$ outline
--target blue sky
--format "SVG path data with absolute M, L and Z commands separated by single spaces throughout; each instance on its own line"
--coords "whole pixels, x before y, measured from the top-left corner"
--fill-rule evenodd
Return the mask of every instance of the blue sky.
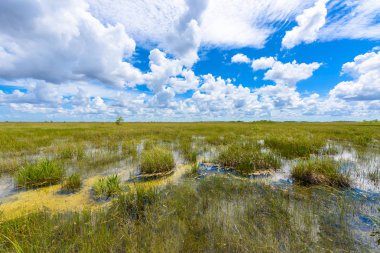
M 120 115 L 128 121 L 148 121 L 279 120 L 333 121 L 338 120 L 367 120 L 380 119 L 380 2 L 376 0 L 251 0 L 180 0 L 140 1 L 79 0 L 57 1 L 12 0 L 0 2 L 0 121 L 112 121 Z

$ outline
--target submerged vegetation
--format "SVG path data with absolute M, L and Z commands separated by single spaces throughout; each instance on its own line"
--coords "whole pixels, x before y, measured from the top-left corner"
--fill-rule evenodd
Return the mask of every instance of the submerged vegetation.
M 0 232 L 27 252 L 32 251 L 69 252 L 73 250 L 81 252 L 91 251 L 108 252 L 254 252 L 300 252 L 306 249 L 310 252 L 339 251 L 365 252 L 365 245 L 355 241 L 353 233 L 348 229 L 346 219 L 341 217 L 342 212 L 355 210 L 349 204 L 336 206 L 334 201 L 341 201 L 345 197 L 333 194 L 326 196 L 316 190 L 308 199 L 255 183 L 217 177 L 210 177 L 199 181 L 189 180 L 180 185 L 169 185 L 159 191 L 154 188 L 139 187 L 120 196 L 109 208 L 94 213 L 86 212 L 81 213 L 53 214 L 41 212 L 1 223 Z M 15 248 L 9 240 L 0 237 L 0 248 L 11 251 Z M 318 231 L 314 227 L 313 223 L 318 223 Z M 330 220 L 334 220 L 334 226 L 329 225 Z M 290 208 L 294 205 L 299 205 L 299 208 Z M 332 207 L 336 212 L 329 212 Z
M 310 159 L 308 160 L 299 162 L 298 164 L 294 166 L 291 172 L 292 178 L 298 183 L 304 185 L 321 185 L 321 184 L 340 187 L 350 187 L 350 181 L 348 177 L 340 172 L 339 168 L 339 164 L 334 161 L 330 159 Z
M 56 184 L 62 180 L 64 174 L 64 170 L 62 166 L 56 162 L 46 159 L 41 160 L 35 163 L 29 164 L 21 168 L 16 174 L 16 182 L 18 187 L 23 188 L 27 188 L 40 187 L 48 185 Z
M 0 251 L 11 252 L 230 252 L 376 252 L 379 233 L 378 215 L 377 209 L 380 205 L 380 175 L 378 167 L 380 160 L 380 123 L 366 122 L 299 123 L 293 122 L 262 122 L 197 123 L 67 123 L 0 123 Z M 155 175 L 147 180 L 135 180 L 137 176 L 146 177 Z M 25 212 L 13 212 L 25 208 Z M 250 175 L 266 175 L 257 177 Z

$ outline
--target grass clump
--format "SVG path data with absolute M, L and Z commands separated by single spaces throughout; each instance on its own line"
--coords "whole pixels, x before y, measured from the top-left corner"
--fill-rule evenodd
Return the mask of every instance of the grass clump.
M 83 146 L 81 145 L 77 146 L 71 145 L 70 145 L 63 147 L 59 152 L 59 158 L 64 159 L 72 159 L 77 158 L 75 159 L 80 160 L 84 158 L 85 156 L 85 150 Z
M 19 170 L 16 175 L 16 181 L 17 187 L 24 188 L 30 188 L 39 187 L 56 184 L 62 179 L 64 174 L 64 170 L 62 166 L 56 162 L 46 159 L 45 159 L 38 162 L 31 164 L 26 165 Z
M 348 176 L 342 174 L 339 169 L 339 164 L 334 161 L 330 159 L 314 159 L 316 160 L 309 159 L 311 160 L 302 161 L 293 167 L 291 173 L 292 178 L 298 183 L 302 185 L 327 185 L 335 187 L 350 187 L 350 182 Z
M 175 165 L 174 158 L 172 152 L 163 148 L 158 147 L 154 147 L 154 148 L 148 150 L 144 150 L 141 155 L 140 168 L 142 174 L 146 174 L 161 173 L 169 172 L 174 169 Z
M 312 154 L 318 154 L 320 150 L 324 145 L 324 141 L 319 138 L 311 138 L 303 136 L 294 136 L 289 138 L 285 137 L 269 137 L 265 139 L 265 145 L 271 149 L 274 150 L 282 156 L 286 158 L 291 159 L 301 157 L 308 157 Z
M 120 177 L 117 175 L 112 175 L 107 177 L 98 179 L 93 186 L 93 190 L 94 194 L 97 199 L 109 199 L 109 198 L 117 196 L 122 190 Z
M 223 166 L 228 168 L 232 168 L 243 174 L 250 174 L 256 172 L 267 170 L 275 170 L 279 169 L 281 165 L 281 161 L 271 153 L 263 153 L 258 145 L 250 144 L 234 144 L 229 146 L 225 149 L 221 151 L 216 161 Z
M 82 183 L 81 181 L 81 177 L 79 173 L 75 173 L 66 178 L 62 184 L 61 190 L 64 192 L 72 193 L 78 191 L 81 187 Z

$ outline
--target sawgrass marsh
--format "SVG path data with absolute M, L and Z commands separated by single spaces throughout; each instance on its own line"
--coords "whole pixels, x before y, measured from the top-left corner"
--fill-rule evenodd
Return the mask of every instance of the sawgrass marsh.
M 380 124 L 376 122 L 340 122 L 322 123 L 292 122 L 264 122 L 135 123 L 0 123 L 0 249 L 6 252 L 303 252 L 378 252 L 379 228 L 380 186 L 379 182 L 380 146 Z M 140 180 L 140 175 L 156 174 L 155 177 Z

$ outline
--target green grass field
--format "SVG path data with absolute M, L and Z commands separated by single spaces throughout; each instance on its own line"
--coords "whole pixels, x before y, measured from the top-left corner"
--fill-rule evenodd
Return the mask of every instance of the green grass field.
M 0 252 L 377 252 L 380 232 L 378 222 L 380 202 L 380 122 L 343 122 L 321 123 L 291 122 L 264 122 L 234 122 L 170 123 L 101 123 L 0 123 Z M 155 177 L 144 178 L 147 173 Z

